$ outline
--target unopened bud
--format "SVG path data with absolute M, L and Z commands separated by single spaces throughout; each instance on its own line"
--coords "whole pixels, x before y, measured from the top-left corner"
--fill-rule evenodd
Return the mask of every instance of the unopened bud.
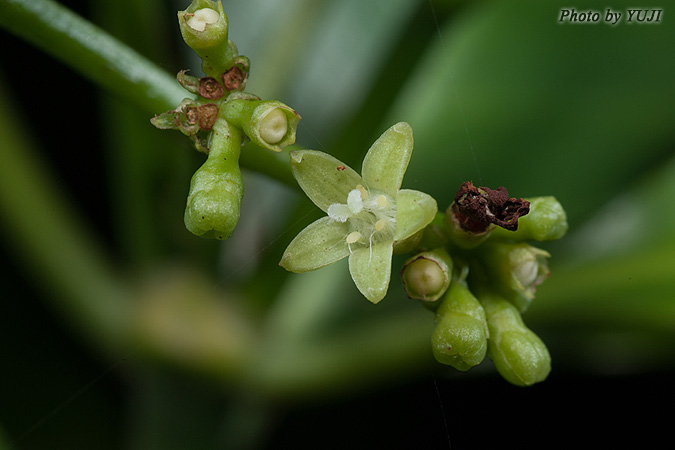
M 522 241 L 549 241 L 558 239 L 564 236 L 569 228 L 566 213 L 559 201 L 554 196 L 542 196 L 528 199 L 530 206 L 530 210 L 529 214 L 520 218 L 519 222 L 518 229 L 514 231 L 510 231 L 503 229 L 497 229 L 492 234 L 491 239 L 508 239 Z
M 438 322 L 432 335 L 432 349 L 435 359 L 439 362 L 453 367 L 462 371 L 466 371 L 482 362 L 487 352 L 488 330 L 485 313 L 480 303 L 463 282 L 453 281 L 436 313 Z
M 421 253 L 407 260 L 401 271 L 401 276 L 404 288 L 407 294 L 410 298 L 432 302 L 438 300 L 445 292 L 450 284 L 452 277 L 452 261 L 449 255 L 443 247 L 430 251 Z
M 522 242 L 515 243 L 499 242 L 491 242 L 481 247 L 481 259 L 488 275 L 502 295 L 515 304 L 522 313 L 526 310 L 534 298 L 537 286 L 543 283 L 550 274 L 548 263 L 549 253 L 543 250 Z
M 218 78 L 226 71 L 232 67 L 234 59 L 237 55 L 236 47 L 228 40 L 228 22 L 220 0 L 215 1 L 207 0 L 193 0 L 186 10 L 178 12 L 179 25 L 183 39 L 198 55 L 202 60 L 202 69 L 207 76 Z
M 264 148 L 275 151 L 280 151 L 286 146 L 295 142 L 296 131 L 300 118 L 299 114 L 283 103 L 276 101 L 264 101 L 257 99 L 234 98 L 229 100 L 224 107 L 222 113 L 229 122 L 241 128 L 245 135 L 254 143 Z
M 241 132 L 228 126 L 225 120 L 218 120 L 214 125 L 210 140 L 210 147 L 207 159 L 192 177 L 184 217 L 186 228 L 195 235 L 206 238 L 225 239 L 229 238 L 233 232 L 238 222 L 243 194 L 243 182 L 238 163 L 241 141 Z
M 512 303 L 495 293 L 481 292 L 480 300 L 485 310 L 490 336 L 488 343 L 488 354 L 498 371 L 506 380 L 515 385 L 522 386 L 528 386 L 545 380 L 551 369 L 551 357 L 543 341 L 523 323 L 520 313 Z

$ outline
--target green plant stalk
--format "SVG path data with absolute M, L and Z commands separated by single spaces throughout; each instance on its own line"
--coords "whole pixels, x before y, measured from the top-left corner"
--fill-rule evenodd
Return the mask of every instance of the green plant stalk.
M 169 109 L 184 97 L 184 92 L 175 79 L 163 71 L 156 65 L 88 21 L 56 2 L 49 0 L 0 0 L 0 26 L 29 42 L 75 70 L 90 80 L 141 107 L 149 113 Z
M 156 196 L 160 179 L 180 179 L 189 175 L 189 157 L 193 155 L 183 151 L 169 151 L 176 138 L 168 133 L 157 133 L 157 129 L 148 126 L 146 113 L 123 99 L 102 92 L 100 112 L 103 128 L 107 170 L 109 174 L 113 220 L 119 252 L 132 267 L 144 266 L 148 267 L 159 259 L 174 243 L 165 237 L 170 214 L 162 214 L 163 208 L 158 208 Z M 98 2 L 93 12 L 98 23 L 123 41 L 128 42 L 145 55 L 163 55 L 169 50 L 162 40 L 162 22 L 146 20 L 161 8 L 161 0 L 148 0 L 141 2 L 133 0 L 121 0 L 114 2 Z M 181 200 L 170 204 L 179 209 L 183 206 Z M 171 192 L 184 194 L 184 186 Z M 164 193 L 168 199 L 174 197 Z M 170 205 L 166 210 L 172 210 Z
M 83 224 L 58 188 L 49 178 L 46 170 L 34 153 L 26 137 L 30 133 L 24 132 L 11 114 L 12 110 L 4 97 L 0 97 L 0 167 L 0 215 L 4 231 L 17 254 L 34 274 L 36 284 L 45 276 L 48 283 L 42 286 L 50 296 L 59 298 L 62 302 L 57 305 L 74 318 L 74 322 L 112 351 L 124 348 L 128 307 L 128 293 L 126 287 Z
M 175 78 L 138 53 L 93 24 L 53 0 L 0 0 L 0 27 L 25 40 L 73 69 L 92 82 L 123 98 L 148 113 L 148 118 L 160 111 L 171 110 L 186 96 L 186 92 L 178 83 Z M 261 158 L 247 157 L 242 159 L 242 165 L 251 170 L 263 173 L 297 189 L 297 185 L 293 180 L 287 163 L 279 164 L 278 158 L 265 157 Z

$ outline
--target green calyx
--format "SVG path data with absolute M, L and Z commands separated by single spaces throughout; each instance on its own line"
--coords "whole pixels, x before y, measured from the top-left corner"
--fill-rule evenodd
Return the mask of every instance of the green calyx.
M 295 142 L 297 126 L 301 118 L 298 113 L 283 103 L 276 101 L 264 101 L 256 98 L 250 99 L 239 98 L 235 97 L 224 105 L 222 114 L 229 122 L 238 126 L 250 140 L 259 146 L 274 151 L 279 152 L 285 147 Z

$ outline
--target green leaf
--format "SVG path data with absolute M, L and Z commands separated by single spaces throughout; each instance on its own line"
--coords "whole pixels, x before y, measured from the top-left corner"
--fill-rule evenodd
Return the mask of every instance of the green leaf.
M 483 185 L 506 186 L 513 196 L 555 195 L 565 207 L 571 225 L 588 216 L 617 191 L 672 154 L 673 122 L 675 111 L 675 66 L 672 62 L 675 34 L 672 24 L 601 26 L 560 25 L 555 19 L 560 10 L 560 3 L 528 1 L 515 8 L 510 2 L 483 2 L 463 11 L 438 32 L 443 36 L 423 59 L 384 122 L 403 116 L 415 130 L 415 161 L 407 171 L 408 178 L 425 180 L 424 190 L 438 199 L 448 196 L 448 187 L 465 180 L 483 181 Z M 631 2 L 620 0 L 612 4 L 612 8 L 632 7 Z
M 349 250 L 345 238 L 349 232 L 349 224 L 336 222 L 328 217 L 323 217 L 312 223 L 299 233 L 288 246 L 279 264 L 287 270 L 298 273 L 313 271 L 333 263 L 349 255 Z
M 330 205 L 338 203 L 346 203 L 349 192 L 358 185 L 363 183 L 362 178 L 352 169 L 333 157 L 323 152 L 311 150 L 291 151 L 291 167 L 293 174 L 304 192 L 325 213 Z
M 426 226 L 435 218 L 437 211 L 437 203 L 435 199 L 427 194 L 419 191 L 404 189 L 400 190 L 396 198 L 397 205 L 395 241 L 401 241 L 409 237 Z
M 359 291 L 370 301 L 376 304 L 385 297 L 387 292 L 391 274 L 391 265 L 393 253 L 393 247 L 391 242 L 383 242 L 367 247 L 361 247 L 353 250 L 349 258 L 349 265 L 350 273 Z
M 373 188 L 395 197 L 400 187 L 411 157 L 413 146 L 413 134 L 411 126 L 404 122 L 400 122 L 387 129 L 373 144 L 363 160 L 362 175 L 369 188 Z

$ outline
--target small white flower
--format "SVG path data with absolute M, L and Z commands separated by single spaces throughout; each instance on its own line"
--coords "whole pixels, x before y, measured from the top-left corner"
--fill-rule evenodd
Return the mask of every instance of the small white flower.
M 333 157 L 322 152 L 307 150 L 291 152 L 291 165 L 294 175 L 300 186 L 312 201 L 328 215 L 307 226 L 289 245 L 280 263 L 282 267 L 294 272 L 305 272 L 315 270 L 349 256 L 349 271 L 358 289 L 370 302 L 377 303 L 385 297 L 389 284 L 394 243 L 409 237 L 429 224 L 437 213 L 437 202 L 428 195 L 417 190 L 399 189 L 412 152 L 412 130 L 407 123 L 398 123 L 385 132 L 371 147 L 364 159 L 361 176 L 352 169 Z

